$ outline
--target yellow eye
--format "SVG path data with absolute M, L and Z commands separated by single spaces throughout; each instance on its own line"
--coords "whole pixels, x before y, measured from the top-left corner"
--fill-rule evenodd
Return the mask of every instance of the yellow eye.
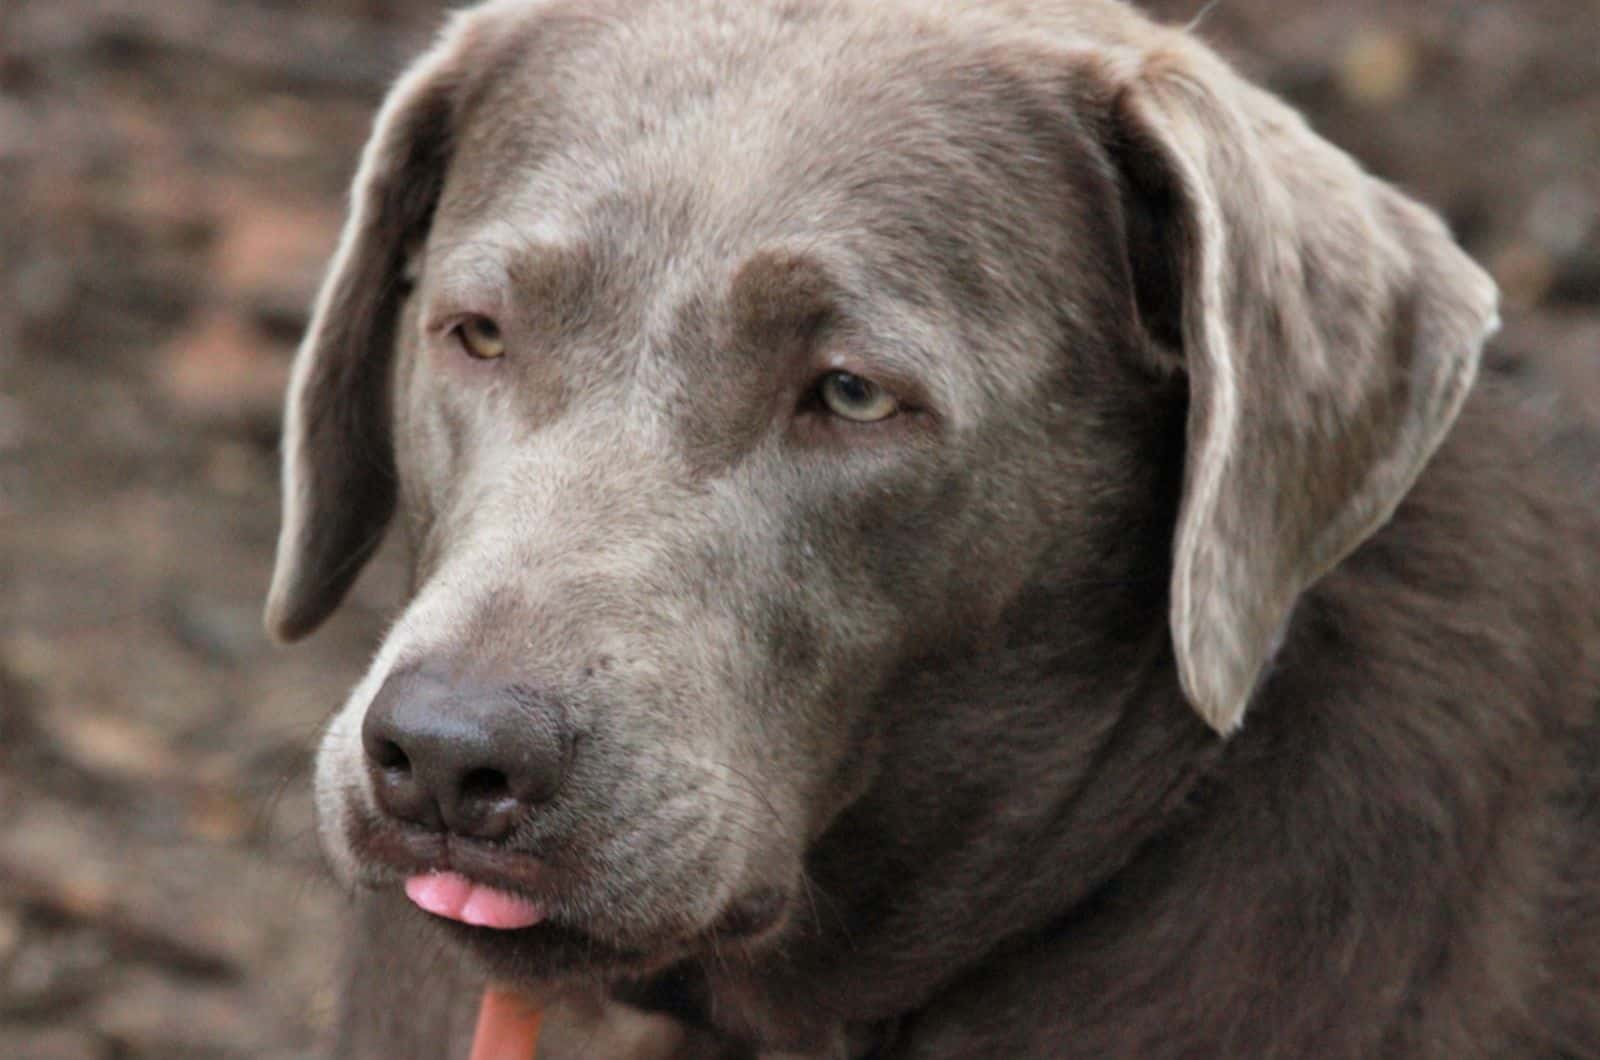
M 884 420 L 899 411 L 899 404 L 891 394 L 879 385 L 859 376 L 847 372 L 835 371 L 824 375 L 819 386 L 819 394 L 825 406 L 834 414 L 855 422 L 874 422 Z
M 497 359 L 506 353 L 506 345 L 498 325 L 490 318 L 474 314 L 464 319 L 452 329 L 452 333 L 467 354 L 475 359 L 488 360 Z

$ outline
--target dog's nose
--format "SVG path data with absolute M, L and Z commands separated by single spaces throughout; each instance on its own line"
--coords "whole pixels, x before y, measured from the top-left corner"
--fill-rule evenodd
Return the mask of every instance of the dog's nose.
M 470 838 L 492 840 L 505 838 L 534 806 L 553 797 L 561 785 L 572 740 L 560 703 L 519 685 L 486 688 L 446 680 L 424 669 L 412 668 L 390 675 L 370 704 L 362 728 L 363 747 L 380 810 L 401 821 Z

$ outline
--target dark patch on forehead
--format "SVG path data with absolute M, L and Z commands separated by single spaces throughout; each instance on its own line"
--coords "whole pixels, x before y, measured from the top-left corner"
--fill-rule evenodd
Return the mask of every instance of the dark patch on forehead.
M 513 255 L 508 265 L 507 274 L 514 296 L 524 308 L 531 325 L 539 331 L 556 334 L 569 334 L 587 324 L 595 302 L 598 271 L 595 255 L 588 245 L 562 246 L 541 245 Z
M 808 338 L 829 322 L 838 307 L 837 288 L 833 279 L 820 263 L 806 255 L 790 251 L 769 249 L 756 252 L 737 269 L 730 284 L 728 309 L 736 342 L 758 348 L 772 348 Z
M 737 261 L 724 287 L 713 283 L 687 297 L 675 312 L 671 355 L 690 381 L 678 410 L 685 455 L 697 474 L 710 474 L 739 457 L 770 428 L 807 374 L 811 352 L 842 313 L 840 284 L 817 257 L 788 248 L 768 246 Z

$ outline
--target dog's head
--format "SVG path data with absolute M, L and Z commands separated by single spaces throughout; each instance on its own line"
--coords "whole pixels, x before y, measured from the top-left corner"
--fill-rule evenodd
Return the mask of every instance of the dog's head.
M 1115 621 L 1115 593 L 1153 595 L 1188 702 L 1219 734 L 1233 731 L 1297 596 L 1388 517 L 1454 418 L 1494 315 L 1494 290 L 1431 215 L 1371 178 L 1200 46 L 1106 1 L 1030 6 L 678 0 L 610 4 L 499 0 L 461 16 L 389 96 L 364 157 L 345 234 L 293 373 L 285 445 L 285 517 L 267 623 L 286 640 L 308 633 L 334 608 L 398 510 L 414 563 L 410 600 L 323 742 L 316 781 L 326 847 L 346 880 L 379 887 L 447 868 L 457 892 L 428 899 L 503 970 L 547 976 L 590 962 L 640 968 L 720 937 L 768 932 L 799 892 L 807 849 L 872 784 L 886 747 L 877 719 L 921 659 L 985 661 L 1021 601 L 1043 593 L 1083 631 Z M 1155 520 L 1156 558 L 1126 549 Z M 970 703 L 974 716 L 1005 716 L 999 701 Z

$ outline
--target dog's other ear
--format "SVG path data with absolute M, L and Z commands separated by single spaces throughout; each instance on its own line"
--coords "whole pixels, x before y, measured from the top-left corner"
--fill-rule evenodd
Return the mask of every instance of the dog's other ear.
M 1170 620 L 1182 685 L 1194 708 L 1221 734 L 1235 730 L 1299 594 L 1386 522 L 1448 430 L 1474 378 L 1482 343 L 1497 325 L 1495 286 L 1457 246 L 1438 217 L 1360 170 L 1349 157 L 1310 131 L 1297 113 L 1244 81 L 1202 45 L 1176 36 L 1113 76 L 1108 139 L 1124 185 L 1129 254 L 1140 317 L 1155 346 L 1188 374 L 1189 404 L 1183 493 L 1175 541 Z
M 390 372 L 398 309 L 405 292 L 403 273 L 407 251 L 421 241 L 436 206 L 452 144 L 455 105 L 452 77 L 464 39 L 459 21 L 393 88 L 378 116 L 353 183 L 350 211 L 337 251 L 318 296 L 308 331 L 297 354 L 288 391 L 283 443 L 282 522 L 265 621 L 271 635 L 287 642 L 311 632 L 332 612 L 380 542 L 396 501 L 396 476 L 390 430 Z

